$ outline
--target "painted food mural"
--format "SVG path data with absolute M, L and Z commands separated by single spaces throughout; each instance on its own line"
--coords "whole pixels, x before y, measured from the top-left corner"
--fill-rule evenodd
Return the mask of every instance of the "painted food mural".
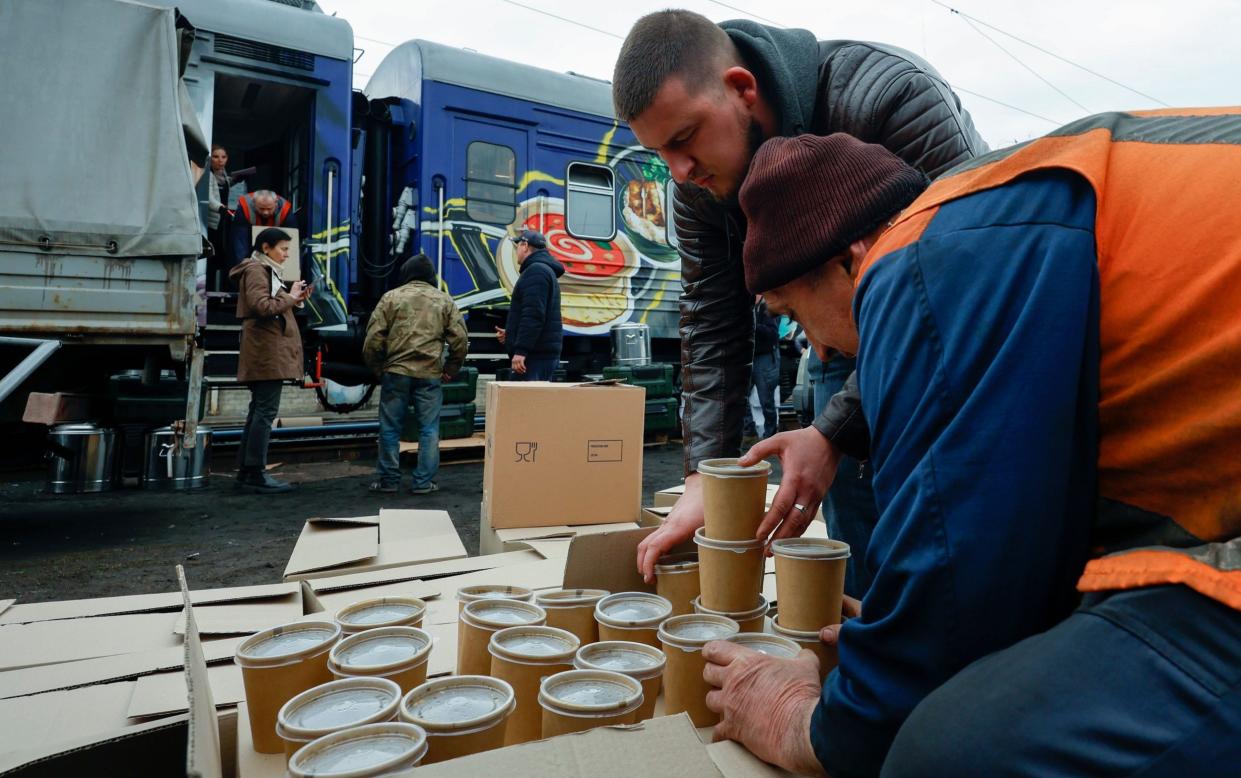
M 446 225 L 453 250 L 463 261 L 444 266 L 445 280 L 463 310 L 478 306 L 505 305 L 519 274 L 514 245 L 504 237 L 531 228 L 547 235 L 549 253 L 566 268 L 561 280 L 562 316 L 567 331 L 579 334 L 603 334 L 620 322 L 646 322 L 655 337 L 678 338 L 680 279 L 680 261 L 668 238 L 668 171 L 663 161 L 640 146 L 623 148 L 607 161 L 614 174 L 617 231 L 610 240 L 583 239 L 568 234 L 562 180 L 541 172 L 527 173 L 520 187 L 514 221 L 505 226 L 469 220 L 462 199 L 447 203 Z M 424 208 L 424 248 L 432 257 L 438 232 L 433 209 Z

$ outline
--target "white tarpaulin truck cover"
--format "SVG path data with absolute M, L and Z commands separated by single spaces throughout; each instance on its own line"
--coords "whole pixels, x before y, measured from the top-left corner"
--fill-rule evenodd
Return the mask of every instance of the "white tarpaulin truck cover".
M 105 257 L 198 256 L 201 246 L 198 206 L 189 161 L 205 167 L 208 151 L 180 79 L 181 36 L 173 10 L 118 0 L 0 0 L 0 237 L 0 250 L 41 252 L 40 243 L 50 241 L 54 251 Z

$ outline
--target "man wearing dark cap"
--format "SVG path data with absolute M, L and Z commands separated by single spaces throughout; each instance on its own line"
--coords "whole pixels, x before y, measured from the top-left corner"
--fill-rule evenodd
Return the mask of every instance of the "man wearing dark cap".
M 804 325 L 813 347 L 857 354 L 859 387 L 870 426 L 878 520 L 867 555 L 875 580 L 853 618 L 822 633 L 838 646 L 839 662 L 820 689 L 815 656 L 782 661 L 721 641 L 704 647 L 710 706 L 723 715 L 715 737 L 739 739 L 759 756 L 794 770 L 841 776 L 1230 776 L 1241 762 L 1241 487 L 1241 231 L 1236 211 L 1219 207 L 1241 197 L 1241 107 L 1108 114 L 1088 117 L 1043 138 L 983 157 L 940 178 L 920 195 L 924 177 L 885 149 L 842 135 L 772 139 L 759 149 L 739 197 L 750 227 L 743 260 L 747 288 Z M 758 443 L 742 464 L 777 451 L 775 440 Z
M 931 65 L 909 51 L 879 43 L 844 40 L 820 41 L 807 29 L 778 29 L 742 19 L 715 23 L 697 13 L 676 9 L 650 13 L 634 24 L 621 48 L 613 76 L 613 100 L 617 117 L 628 122 L 641 144 L 661 154 L 677 184 L 672 205 L 682 269 L 681 358 L 686 483 L 684 493 L 665 522 L 639 546 L 638 568 L 651 580 L 657 557 L 690 537 L 704 522 L 702 493 L 696 470 L 700 460 L 739 454 L 754 348 L 754 318 L 739 262 L 747 239 L 746 218 L 737 206 L 737 195 L 757 146 L 770 137 L 843 132 L 883 146 L 932 178 L 987 149 L 950 86 Z M 780 487 L 759 529 L 760 535 L 793 536 L 803 533 L 822 501 L 843 454 L 865 461 L 869 438 L 855 387 L 848 382 L 813 422 L 820 435 L 795 439 L 803 444 L 786 456 Z M 869 492 L 858 495 L 857 479 L 844 495 L 829 495 L 823 507 L 831 533 L 856 547 L 849 566 L 863 563 L 865 541 L 874 519 Z M 833 374 L 849 375 L 853 367 L 836 358 Z M 850 582 L 867 580 L 865 576 L 850 575 Z
M 512 293 L 510 307 L 505 328 L 496 328 L 498 340 L 506 348 L 511 361 L 513 380 L 550 381 L 559 365 L 563 336 L 560 289 L 558 279 L 564 272 L 563 266 L 548 254 L 546 237 L 538 231 L 526 230 L 511 239 L 514 243 L 520 275 Z
M 412 404 L 419 425 L 419 449 L 411 490 L 412 495 L 427 494 L 439 490 L 434 480 L 439 464 L 439 419 L 442 402 L 441 380 L 451 380 L 461 368 L 468 348 L 467 330 L 462 316 L 451 296 L 439 289 L 432 262 L 425 254 L 418 254 L 405 262 L 400 269 L 400 286 L 384 294 L 370 316 L 363 350 L 364 361 L 381 379 L 379 449 L 376 476 L 370 487 L 372 492 L 394 493 L 400 489 L 399 446 L 405 415 Z M 447 361 L 444 357 L 445 344 L 448 348 Z

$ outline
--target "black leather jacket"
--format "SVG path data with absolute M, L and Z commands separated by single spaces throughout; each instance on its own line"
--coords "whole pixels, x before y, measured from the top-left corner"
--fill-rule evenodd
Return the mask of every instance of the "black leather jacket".
M 739 452 L 753 353 L 753 297 L 746 292 L 741 261 L 746 222 L 736 202 L 725 204 L 690 183 L 675 189 L 673 208 L 682 266 L 683 295 L 680 300 L 684 404 L 685 472 L 693 472 L 701 459 L 735 455 Z M 880 44 L 851 41 L 820 41 L 814 108 L 808 125 L 784 121 L 784 134 L 846 132 L 866 142 L 879 143 L 932 178 L 988 150 L 951 88 L 928 63 L 908 51 Z M 815 427 L 849 455 L 866 460 L 869 449 L 869 437 L 854 376 L 814 422 Z M 780 34 L 752 23 L 727 22 L 723 25 L 759 76 L 766 99 L 780 104 L 760 75 L 781 70 L 770 61 L 753 66 L 752 57 L 780 60 Z M 759 34 L 758 46 L 742 44 Z M 778 36 L 774 42 L 760 37 L 764 34 Z

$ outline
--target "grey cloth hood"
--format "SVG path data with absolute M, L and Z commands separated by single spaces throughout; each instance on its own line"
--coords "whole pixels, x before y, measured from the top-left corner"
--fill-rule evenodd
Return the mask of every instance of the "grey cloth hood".
M 819 68 L 821 61 L 815 34 L 805 29 L 777 29 L 748 20 L 728 20 L 719 25 L 729 36 L 750 69 L 756 75 L 766 99 L 774 101 L 772 105 L 780 121 L 780 135 L 790 136 L 809 132 L 815 106 Z

